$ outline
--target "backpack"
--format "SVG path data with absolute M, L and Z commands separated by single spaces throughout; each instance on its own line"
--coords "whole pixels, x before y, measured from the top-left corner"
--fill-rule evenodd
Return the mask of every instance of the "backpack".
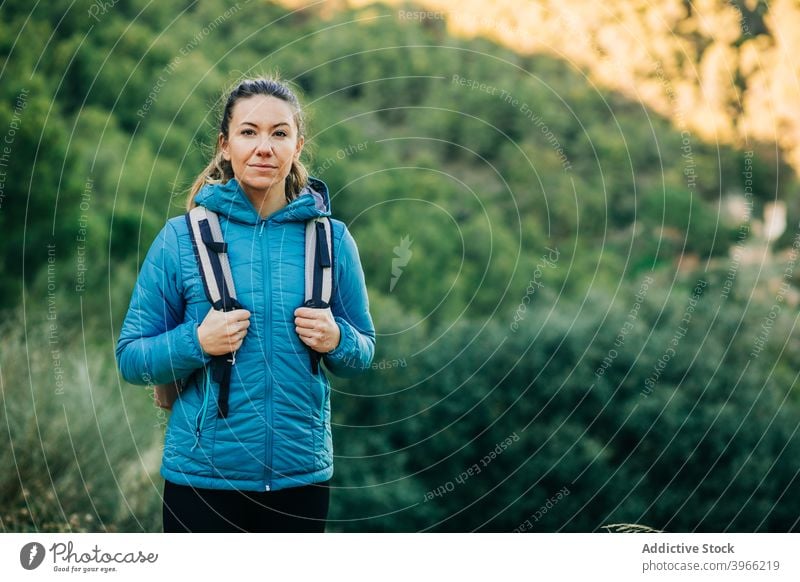
M 242 308 L 237 299 L 228 256 L 217 213 L 198 205 L 185 215 L 206 295 L 215 310 L 228 311 Z M 318 217 L 306 221 L 305 244 L 305 296 L 304 307 L 329 308 L 333 290 L 332 266 L 333 262 L 332 228 L 328 217 Z M 213 379 L 219 383 L 218 414 L 219 418 L 226 418 L 228 413 L 228 399 L 231 374 L 236 352 L 212 357 L 210 364 Z M 170 410 L 185 384 L 186 378 L 171 383 L 155 385 L 154 398 L 159 407 Z M 309 348 L 312 374 L 318 374 L 321 354 Z

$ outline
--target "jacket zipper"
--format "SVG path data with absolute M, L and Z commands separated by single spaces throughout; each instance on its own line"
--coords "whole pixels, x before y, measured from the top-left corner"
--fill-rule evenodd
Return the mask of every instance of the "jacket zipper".
M 272 487 L 271 478 L 273 456 L 272 445 L 272 431 L 274 426 L 272 416 L 272 390 L 270 384 L 270 373 L 269 369 L 265 375 L 266 379 L 265 418 L 267 420 L 265 449 L 268 459 L 265 469 L 265 490 L 270 491 Z M 271 329 L 271 273 L 269 269 L 269 232 L 267 232 L 267 237 L 265 242 L 261 240 L 262 252 L 262 269 L 265 279 L 265 286 L 266 323 L 265 334 L 269 334 Z M 271 355 L 271 343 L 267 337 L 267 365 L 271 367 L 272 360 Z M 261 239 L 267 219 L 262 219 L 261 226 L 259 232 L 259 238 Z
M 211 390 L 209 368 L 205 367 L 203 371 L 203 380 L 202 384 L 203 388 L 203 401 L 195 419 L 195 442 L 191 449 L 193 452 L 199 444 L 200 438 L 201 438 L 209 403 L 210 394 Z

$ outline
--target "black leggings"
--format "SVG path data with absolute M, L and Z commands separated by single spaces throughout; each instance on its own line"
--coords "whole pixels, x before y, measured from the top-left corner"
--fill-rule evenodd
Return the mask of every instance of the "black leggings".
M 167 480 L 164 487 L 163 502 L 163 528 L 165 532 L 325 532 L 330 493 L 329 486 L 330 481 L 266 492 L 206 489 L 175 484 Z

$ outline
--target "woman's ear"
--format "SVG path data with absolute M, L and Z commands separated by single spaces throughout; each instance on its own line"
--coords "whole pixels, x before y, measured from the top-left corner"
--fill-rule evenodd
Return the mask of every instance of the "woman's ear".
M 302 135 L 298 137 L 297 142 L 294 158 L 296 160 L 298 160 L 300 156 L 304 143 L 304 135 L 303 137 Z
M 224 160 L 230 161 L 229 145 L 227 140 L 221 132 L 218 137 L 218 149 L 221 153 Z

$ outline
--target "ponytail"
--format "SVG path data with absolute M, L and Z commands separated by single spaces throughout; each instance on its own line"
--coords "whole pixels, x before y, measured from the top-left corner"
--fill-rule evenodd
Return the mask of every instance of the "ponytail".
M 186 202 L 186 209 L 189 211 L 196 206 L 195 197 L 205 184 L 222 184 L 234 177 L 232 167 L 229 161 L 225 160 L 222 155 L 221 151 L 217 148 L 214 157 L 202 172 L 197 176 L 189 190 L 189 193 Z

